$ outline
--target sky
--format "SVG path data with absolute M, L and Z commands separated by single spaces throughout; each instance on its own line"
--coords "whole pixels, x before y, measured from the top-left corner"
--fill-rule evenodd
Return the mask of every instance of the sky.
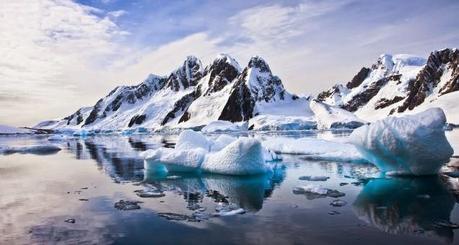
M 166 75 L 181 64 L 187 55 L 195 55 L 205 64 L 209 63 L 220 53 L 227 53 L 236 58 L 242 66 L 246 65 L 251 56 L 259 55 L 268 62 L 274 74 L 279 75 L 288 91 L 299 94 L 315 94 L 337 83 L 349 81 L 363 66 L 369 66 L 383 53 L 406 53 L 427 57 L 431 51 L 448 47 L 459 48 L 459 0 L 422 0 L 410 1 L 388 0 L 291 0 L 284 1 L 258 0 L 227 1 L 195 0 L 16 0 L 12 1 L 0 1 L 0 124 L 20 126 L 33 126 L 39 121 L 67 116 L 83 106 L 90 106 L 118 85 L 133 85 L 143 81 L 149 74 Z

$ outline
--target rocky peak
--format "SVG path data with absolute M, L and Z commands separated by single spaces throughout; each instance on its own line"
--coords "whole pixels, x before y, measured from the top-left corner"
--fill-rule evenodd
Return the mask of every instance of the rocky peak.
M 250 60 L 247 67 L 250 68 L 256 68 L 261 72 L 271 73 L 270 67 L 268 65 L 264 59 L 258 56 L 255 56 L 250 59 Z
M 240 67 L 236 60 L 230 56 L 225 54 L 221 54 L 210 64 L 212 65 L 207 66 L 204 72 L 203 76 L 209 75 L 208 85 L 208 89 L 204 93 L 204 95 L 219 91 L 228 84 L 232 82 L 240 73 Z
M 202 65 L 200 60 L 194 56 L 188 56 L 181 66 L 171 73 L 168 78 L 165 86 L 175 91 L 179 91 L 181 89 L 186 89 L 191 86 L 195 86 L 202 77 L 203 73 Z

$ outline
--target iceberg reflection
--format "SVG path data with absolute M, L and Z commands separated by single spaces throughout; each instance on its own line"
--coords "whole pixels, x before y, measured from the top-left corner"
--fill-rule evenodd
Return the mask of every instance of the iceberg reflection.
M 358 218 L 385 232 L 396 234 L 405 234 L 422 235 L 437 238 L 445 242 L 452 242 L 454 234 L 452 229 L 454 228 L 450 222 L 450 215 L 455 203 L 454 197 L 449 193 L 446 185 L 441 181 L 439 177 L 425 177 L 421 178 L 405 178 L 375 179 L 368 182 L 357 197 L 353 205 L 354 211 Z
M 144 184 L 149 184 L 163 191 L 177 191 L 183 194 L 188 203 L 189 208 L 197 201 L 196 199 L 210 198 L 215 202 L 225 202 L 230 204 L 234 204 L 248 211 L 256 212 L 262 208 L 264 200 L 272 195 L 273 189 L 284 180 L 285 176 L 284 169 L 278 169 L 272 173 L 252 176 L 230 176 L 210 174 L 189 174 L 171 175 L 159 174 L 156 172 L 145 172 L 144 179 Z

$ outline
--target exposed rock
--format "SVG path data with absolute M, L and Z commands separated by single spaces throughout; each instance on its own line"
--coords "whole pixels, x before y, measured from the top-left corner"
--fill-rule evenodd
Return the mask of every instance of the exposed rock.
M 351 89 L 357 87 L 362 84 L 363 81 L 367 78 L 371 71 L 371 69 L 364 67 L 353 77 L 353 79 L 345 85 L 349 89 Z

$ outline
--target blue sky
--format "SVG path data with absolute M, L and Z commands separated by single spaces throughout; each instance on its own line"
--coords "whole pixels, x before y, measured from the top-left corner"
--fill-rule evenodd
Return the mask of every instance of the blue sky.
M 18 0 L 2 2 L 0 8 L 0 52 L 4 58 L 0 61 L 0 123 L 19 125 L 32 125 L 40 120 L 58 118 L 71 113 L 82 106 L 92 105 L 115 86 L 140 83 L 149 73 L 165 75 L 180 64 L 187 55 L 195 55 L 207 64 L 219 53 L 230 53 L 244 66 L 252 55 L 260 55 L 267 60 L 275 74 L 281 77 L 287 89 L 295 93 L 314 94 L 329 87 L 338 82 L 346 82 L 363 66 L 370 66 L 381 53 L 404 53 L 426 56 L 433 50 L 449 47 L 459 47 L 459 0 L 424 0 L 410 1 L 388 0 L 382 1 L 368 0 L 219 1 L 115 0 Z

